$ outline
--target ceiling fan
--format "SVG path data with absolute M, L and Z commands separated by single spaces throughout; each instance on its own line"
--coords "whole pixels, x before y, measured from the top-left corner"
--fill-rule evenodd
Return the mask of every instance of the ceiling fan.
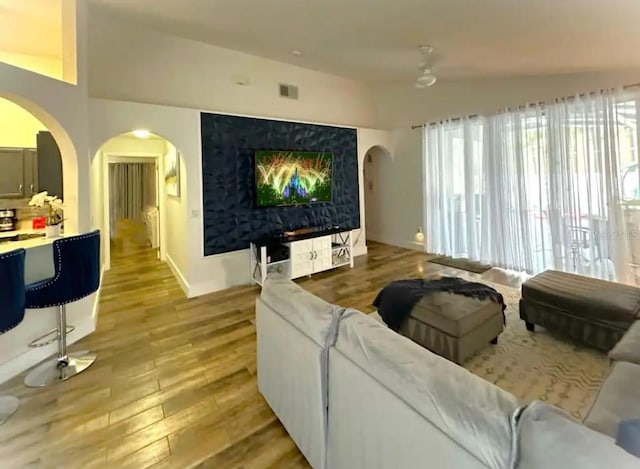
M 420 74 L 415 84 L 415 88 L 422 89 L 429 87 L 435 84 L 437 80 L 437 78 L 433 72 L 434 60 L 433 51 L 433 47 L 429 45 L 422 45 L 418 47 L 422 57 L 422 59 L 418 68 Z

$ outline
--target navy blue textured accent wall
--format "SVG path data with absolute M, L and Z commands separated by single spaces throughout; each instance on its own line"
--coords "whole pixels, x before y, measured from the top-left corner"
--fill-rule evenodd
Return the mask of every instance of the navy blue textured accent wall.
M 339 225 L 346 230 L 360 228 L 357 149 L 357 135 L 355 129 L 205 113 L 201 113 L 203 189 L 204 247 L 205 256 L 248 248 L 251 240 L 259 237 L 279 234 L 284 231 L 306 227 Z M 333 153 L 333 202 L 289 207 L 258 208 L 255 203 L 254 158 L 255 150 L 290 150 L 328 152 Z

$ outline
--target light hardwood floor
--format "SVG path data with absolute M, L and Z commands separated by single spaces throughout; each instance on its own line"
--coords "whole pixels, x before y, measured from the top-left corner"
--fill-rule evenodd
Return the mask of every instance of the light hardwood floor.
M 97 331 L 73 346 L 72 350 L 90 349 L 98 354 L 98 361 L 86 372 L 58 385 L 40 389 L 24 388 L 21 375 L 0 387 L 0 393 L 11 393 L 20 397 L 22 405 L 17 414 L 0 428 L 0 467 L 94 468 L 103 467 L 134 468 L 197 467 L 214 468 L 293 468 L 309 466 L 257 391 L 256 376 L 254 301 L 259 292 L 259 287 L 243 286 L 193 299 L 186 299 L 167 266 L 156 260 L 154 251 L 126 240 L 113 245 L 112 270 L 107 273 L 102 290 Z M 369 256 L 358 258 L 354 269 L 345 268 L 313 276 L 299 282 L 303 287 L 331 302 L 371 312 L 371 303 L 380 288 L 391 280 L 435 272 L 455 274 L 457 270 L 426 263 L 428 254 L 374 243 L 369 244 Z

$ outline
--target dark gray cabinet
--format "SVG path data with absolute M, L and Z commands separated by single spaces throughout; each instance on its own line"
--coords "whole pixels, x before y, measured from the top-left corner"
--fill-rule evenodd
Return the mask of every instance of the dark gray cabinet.
M 60 150 L 51 133 L 47 131 L 40 131 L 37 135 L 37 166 L 36 170 L 37 178 L 37 184 L 40 191 L 48 191 L 49 195 L 54 195 L 64 200 L 63 187 L 62 160 Z
M 37 136 L 37 149 L 29 148 L 0 148 L 0 198 L 28 198 L 41 191 L 47 191 L 51 195 L 55 195 L 63 199 L 62 161 L 59 149 L 51 134 L 45 131 L 40 131 Z
M 37 166 L 37 158 L 35 149 L 14 148 L 0 148 L 0 198 L 27 198 L 34 194 L 37 190 L 36 170 Z

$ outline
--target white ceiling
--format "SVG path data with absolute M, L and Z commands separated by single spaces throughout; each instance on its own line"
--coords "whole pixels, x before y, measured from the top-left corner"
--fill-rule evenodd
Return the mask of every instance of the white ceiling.
M 62 58 L 62 13 L 61 0 L 0 0 L 0 52 L 7 52 L 55 58 Z
M 419 57 L 417 45 L 423 43 L 433 44 L 440 57 L 437 73 L 442 78 L 540 75 L 640 68 L 640 0 L 91 0 L 91 15 L 106 15 L 163 31 L 167 33 L 368 82 L 387 83 L 407 83 L 416 80 Z M 304 55 L 298 58 L 289 52 L 293 49 L 300 49 Z

